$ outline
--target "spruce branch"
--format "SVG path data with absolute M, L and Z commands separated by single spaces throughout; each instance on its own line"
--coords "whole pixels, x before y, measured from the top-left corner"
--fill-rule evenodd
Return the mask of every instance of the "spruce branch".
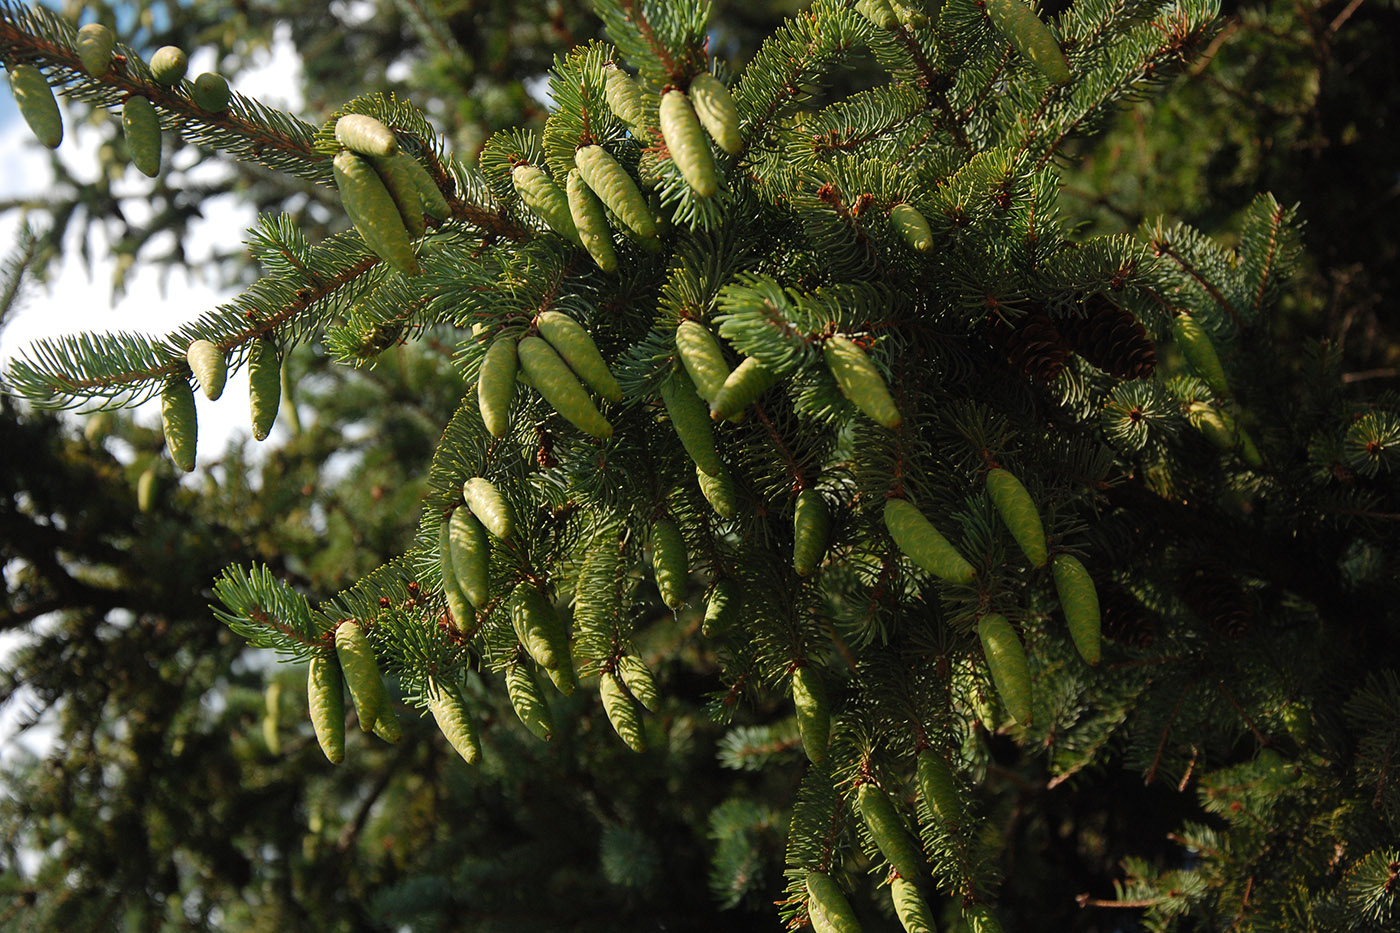
M 332 300 L 381 264 L 366 248 L 355 233 L 333 237 L 311 251 L 306 276 L 298 271 L 262 278 L 232 303 L 224 304 L 164 339 L 129 333 L 54 338 L 31 343 L 4 373 L 8 384 L 35 404 L 47 408 L 71 408 L 93 398 L 107 399 L 103 407 L 130 407 L 156 395 L 165 379 L 189 373 L 184 351 L 192 339 L 208 339 L 226 353 L 241 349 L 262 336 L 277 335 L 290 343 L 295 333 L 313 328 L 301 318 L 314 312 L 324 313 Z
M 66 20 L 42 7 L 23 6 L 11 0 L 1 0 L 0 5 L 0 54 L 8 61 L 36 61 L 50 67 L 50 81 L 66 95 L 108 109 L 116 109 L 130 96 L 143 96 L 157 106 L 166 127 L 178 129 L 187 140 L 283 172 L 326 184 L 330 182 L 329 158 L 314 149 L 315 127 L 235 92 L 226 111 L 214 114 L 198 107 L 182 86 L 168 87 L 155 81 L 146 65 L 135 50 L 119 44 L 109 72 L 98 80 L 86 75 L 74 46 L 76 32 Z

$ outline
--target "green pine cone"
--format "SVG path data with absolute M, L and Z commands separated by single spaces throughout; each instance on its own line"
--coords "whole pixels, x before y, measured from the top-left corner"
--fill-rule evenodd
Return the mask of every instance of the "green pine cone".
M 379 711 L 379 715 L 374 724 L 372 732 L 382 740 L 391 744 L 396 744 L 402 740 L 402 731 L 401 724 L 396 713 L 390 704 L 386 695 L 384 706 Z
M 659 121 L 663 139 L 672 158 L 687 184 L 699 198 L 713 197 L 718 191 L 718 170 L 699 119 L 687 95 L 679 90 L 671 90 L 662 95 L 659 111 Z
M 916 884 L 923 874 L 923 858 L 894 806 L 885 792 L 871 783 L 861 785 L 857 793 L 857 807 L 879 850 L 900 877 Z
M 512 170 L 512 183 L 525 205 L 542 219 L 551 230 L 563 237 L 579 245 L 584 245 L 572 216 L 568 197 L 564 191 L 538 167 L 527 164 L 519 164 Z
M 915 883 L 900 877 L 891 879 L 890 891 L 896 914 L 906 933 L 937 933 L 937 927 L 930 909 Z
M 755 359 L 751 357 L 745 359 L 733 371 L 716 394 L 711 406 L 711 420 L 721 420 L 729 418 L 742 412 L 755 402 L 761 394 L 776 383 L 776 376 Z
M 36 66 L 29 64 L 12 65 L 9 75 L 12 93 L 21 114 L 38 140 L 49 149 L 56 149 L 63 139 L 63 125 L 58 105 L 45 76 Z
M 986 480 L 988 494 L 1007 527 L 1027 558 L 1036 567 L 1044 567 L 1048 560 L 1048 548 L 1042 523 L 1033 499 L 1020 481 L 1011 473 L 1003 469 L 996 468 L 989 471 Z
M 815 871 L 808 871 L 806 885 L 808 896 L 807 911 L 814 933 L 861 933 L 861 927 L 848 901 L 838 885 L 825 874 Z
M 656 238 L 657 232 L 656 225 L 647 201 L 625 168 L 608 152 L 600 146 L 590 144 L 575 151 L 575 163 L 583 180 L 609 210 L 640 238 Z
M 191 97 L 199 108 L 211 113 L 220 113 L 227 110 L 231 97 L 231 92 L 227 79 L 215 73 L 207 72 L 199 75 L 192 84 Z
M 903 499 L 887 499 L 884 511 L 884 520 L 888 531 L 899 549 L 925 571 L 949 582 L 969 585 L 976 577 L 975 569 L 913 504 Z
M 1051 564 L 1057 592 L 1072 640 L 1079 654 L 1090 666 L 1099 663 L 1101 656 L 1101 623 L 1100 608 L 1096 589 L 1091 577 L 1078 559 L 1068 554 L 1062 553 L 1056 555 Z
M 491 436 L 498 438 L 504 436 L 509 429 L 510 422 L 509 415 L 515 389 L 518 361 L 515 338 L 501 335 L 493 341 L 483 358 L 478 375 L 478 403 L 483 422 Z
M 220 397 L 225 384 L 227 373 L 227 363 L 223 351 L 211 341 L 200 339 L 189 342 L 187 349 L 186 358 L 189 365 L 207 398 L 214 401 Z
M 728 472 L 723 470 L 717 475 L 712 476 L 697 466 L 697 482 L 704 496 L 719 517 L 726 520 L 734 518 L 738 511 L 737 493 L 732 478 Z
M 645 127 L 646 121 L 642 90 L 633 79 L 614 64 L 610 63 L 605 66 L 606 77 L 605 90 L 605 99 L 609 107 L 616 116 L 629 126 L 635 135 L 640 133 Z
M 156 82 L 167 87 L 174 87 L 184 79 L 188 66 L 188 55 L 181 49 L 174 46 L 162 46 L 152 55 L 149 65 L 153 77 Z
M 826 756 L 830 732 L 830 711 L 829 702 L 823 681 L 816 669 L 808 665 L 802 665 L 793 670 L 791 687 L 796 711 L 796 719 L 800 736 L 807 756 L 813 764 L 819 764 Z
M 588 331 L 575 319 L 560 312 L 544 311 L 537 316 L 535 323 L 539 333 L 583 382 L 608 401 L 619 402 L 623 397 L 622 389 L 612 374 Z
M 888 0 L 858 0 L 856 10 L 870 20 L 872 24 L 882 29 L 891 30 L 899 27 L 899 20 L 897 15 Z
M 918 210 L 908 203 L 900 203 L 893 206 L 890 211 L 890 220 L 910 248 L 920 252 L 930 252 L 933 246 L 933 236 L 927 220 Z
M 175 465 L 185 473 L 194 469 L 196 457 L 197 425 L 195 401 L 192 388 L 186 378 L 172 377 L 165 384 L 162 391 L 162 423 L 166 446 Z
M 411 275 L 421 271 L 414 253 L 411 238 L 396 203 L 379 175 L 369 161 L 352 151 L 344 150 L 333 159 L 333 174 L 345 209 L 356 229 L 365 242 L 379 257 L 404 274 Z
M 731 374 L 718 341 L 712 333 L 702 325 L 692 320 L 682 320 L 677 328 L 675 342 L 679 356 L 700 397 L 711 404 Z
M 504 541 L 513 537 L 516 522 L 513 510 L 508 502 L 493 483 L 481 477 L 473 477 L 465 482 L 463 488 L 463 498 L 472 513 L 493 536 Z
M 846 337 L 833 336 L 823 344 L 823 356 L 843 395 L 872 420 L 891 430 L 896 430 L 902 425 L 902 418 L 881 373 L 862 348 Z
M 316 653 L 310 660 L 307 685 L 309 716 L 319 744 L 323 752 L 332 764 L 340 764 L 344 758 L 344 704 L 342 676 L 338 660 L 326 653 Z
M 274 339 L 262 336 L 251 344 L 249 354 L 250 403 L 253 434 L 256 440 L 264 440 L 268 435 L 275 421 L 280 404 L 281 388 L 281 363 Z
M 104 75 L 110 66 L 115 45 L 115 36 L 107 26 L 97 23 L 88 23 L 78 30 L 75 44 L 83 69 L 90 77 L 99 78 Z
M 504 671 L 508 696 L 517 716 L 530 732 L 542 741 L 551 741 L 554 725 L 551 712 L 528 667 L 521 664 L 512 664 Z
M 657 586 L 664 604 L 673 611 L 684 605 L 689 572 L 687 548 L 678 526 L 670 519 L 660 517 L 652 526 L 651 544 L 653 567 Z
M 738 155 L 744 147 L 739 128 L 739 115 L 733 98 L 727 87 L 712 74 L 705 72 L 693 77 L 689 89 L 690 100 L 701 124 L 720 148 L 732 155 Z
M 397 136 L 378 119 L 368 115 L 351 113 L 339 117 L 334 128 L 335 140 L 347 149 L 364 156 L 374 156 L 386 158 L 395 154 L 399 148 Z
M 140 96 L 130 96 L 123 106 L 122 120 L 124 135 L 131 162 L 141 173 L 153 178 L 159 174 L 162 155 L 161 133 L 158 116 L 149 100 Z
M 1024 0 L 986 0 L 984 7 L 993 25 L 1011 44 L 1019 54 L 1031 62 L 1048 80 L 1057 85 L 1067 85 L 1072 78 L 1064 54 L 1050 29 Z
M 795 571 L 801 576 L 810 575 L 820 566 L 826 551 L 830 532 L 831 516 L 824 498 L 814 488 L 801 491 L 797 498 L 794 516 L 794 546 L 793 563 Z
M 990 612 L 979 621 L 978 631 L 993 682 L 1008 712 L 1018 723 L 1029 726 L 1032 719 L 1031 682 L 1027 659 L 1019 637 L 1004 616 Z
M 925 747 L 917 755 L 916 778 L 920 794 L 943 829 L 950 834 L 958 835 L 965 820 L 965 809 L 953 772 L 943 757 L 933 749 Z
M 599 687 L 601 699 L 609 721 L 617 734 L 631 750 L 639 753 L 645 751 L 646 743 L 640 715 L 635 702 L 626 692 L 619 681 L 611 673 L 605 673 L 600 677 Z
M 723 578 L 716 581 L 708 599 L 702 625 L 702 633 L 708 637 L 717 637 L 725 633 L 733 624 L 742 596 L 740 585 L 732 579 Z
M 607 222 L 602 203 L 584 181 L 579 171 L 577 167 L 569 172 L 566 183 L 566 193 L 572 220 L 577 231 L 579 240 L 601 270 L 607 273 L 615 273 L 618 268 L 618 260 L 611 230 Z
M 380 163 L 391 164 L 394 171 L 416 190 L 417 196 L 416 204 L 419 211 L 424 212 L 438 221 L 448 220 L 452 215 L 452 207 L 435 180 L 423 163 L 406 152 L 401 151 L 396 155 L 388 158 L 378 157 L 370 157 L 378 169 Z
M 686 451 L 701 471 L 713 477 L 724 475 L 724 467 L 718 455 L 708 409 L 697 393 L 693 383 L 683 371 L 675 371 L 660 384 L 660 393 L 672 425 Z
M 1228 380 L 1221 361 L 1210 338 L 1200 324 L 1189 314 L 1181 313 L 1173 321 L 1173 332 L 1174 338 L 1192 367 L 1206 382 L 1213 392 L 1222 397 L 1230 395 Z
M 386 690 L 372 648 L 361 626 L 355 620 L 347 620 L 340 623 L 335 632 L 335 643 L 338 660 L 362 730 L 368 732 L 373 730 L 383 711 L 393 716 Z
M 460 633 L 466 636 L 473 634 L 477 628 L 476 615 L 460 584 L 452 561 L 451 528 L 451 520 L 444 520 L 441 524 L 439 532 L 439 567 L 442 580 L 444 596 L 449 613 L 449 618 Z
M 616 673 L 636 700 L 649 711 L 656 712 L 660 704 L 660 695 L 652 673 L 641 659 L 634 655 L 625 655 L 617 659 Z
M 532 659 L 547 671 L 560 670 L 570 672 L 570 683 L 572 679 L 572 662 L 566 632 L 553 607 L 534 585 L 526 581 L 518 585 L 513 595 L 510 608 L 512 623 L 518 638 Z M 561 687 L 561 692 L 567 693 L 572 691 Z
M 478 609 L 485 609 L 490 601 L 490 546 L 486 530 L 480 521 L 466 508 L 456 508 L 449 521 L 449 547 L 451 568 L 458 585 L 468 601 Z
M 468 764 L 474 764 L 479 760 L 481 752 L 477 731 L 459 691 L 453 686 L 443 684 L 430 676 L 427 682 L 427 695 L 430 710 L 440 730 L 449 743 Z
M 520 340 L 517 349 L 521 368 L 531 384 L 563 418 L 585 433 L 600 439 L 612 437 L 613 427 L 601 414 L 581 385 L 577 377 L 550 344 L 540 337 L 531 336 Z
M 367 157 L 389 193 L 398 211 L 400 218 L 409 234 L 414 240 L 426 233 L 425 208 L 418 176 L 415 167 L 422 169 L 411 156 L 401 150 L 388 157 Z
M 137 484 L 137 498 L 138 510 L 142 513 L 149 513 L 153 508 L 160 483 L 159 472 L 153 463 L 139 476 Z

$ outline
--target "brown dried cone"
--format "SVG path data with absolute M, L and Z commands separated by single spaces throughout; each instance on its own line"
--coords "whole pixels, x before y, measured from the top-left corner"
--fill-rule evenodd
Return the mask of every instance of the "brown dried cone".
M 1103 636 L 1119 644 L 1138 649 L 1147 649 L 1155 642 L 1160 621 L 1157 615 L 1143 605 L 1128 591 L 1117 584 L 1109 583 L 1099 586 L 1099 594 Z
M 995 315 L 991 319 L 991 339 L 1012 367 L 1022 374 L 1050 383 L 1062 372 L 1073 351 L 1047 314 L 1040 310 L 1033 310 L 1011 321 Z
M 1074 315 L 1058 319 L 1055 323 L 1074 351 L 1091 364 L 1111 375 L 1123 378 L 1146 379 L 1152 375 L 1156 364 L 1155 344 L 1141 323 L 1128 311 L 1101 293 L 1096 293 L 1083 302 L 1083 316 Z
M 1194 614 L 1209 625 L 1216 634 L 1225 639 L 1241 638 L 1248 631 L 1253 615 L 1251 603 L 1241 583 L 1226 568 L 1215 562 L 1200 560 L 1187 565 L 1178 580 L 1179 593 Z

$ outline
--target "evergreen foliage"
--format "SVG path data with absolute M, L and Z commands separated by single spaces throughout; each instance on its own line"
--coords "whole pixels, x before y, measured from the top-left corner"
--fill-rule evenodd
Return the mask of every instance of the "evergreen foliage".
M 555 57 L 545 121 L 494 133 L 477 153 L 439 135 L 427 112 L 387 92 L 355 97 L 314 126 L 233 92 L 226 111 L 204 109 L 119 42 L 111 69 L 93 77 L 66 18 L 0 0 L 0 55 L 7 68 L 38 66 L 61 94 L 107 112 L 139 94 L 188 142 L 329 189 L 341 115 L 376 117 L 431 180 L 421 231 L 386 263 L 378 229 L 408 219 L 401 199 L 331 235 L 287 214 L 262 220 L 249 241 L 263 274 L 236 299 L 161 339 L 115 334 L 39 342 L 5 369 L 6 387 L 41 408 L 124 407 L 189 381 L 189 344 L 207 340 L 235 369 L 270 351 L 295 388 L 297 357 L 349 364 L 369 386 L 397 365 L 405 387 L 372 418 L 413 417 L 410 473 L 381 488 L 417 526 L 358 554 L 338 593 L 263 546 L 213 582 L 214 612 L 239 639 L 296 663 L 330 660 L 334 631 L 365 633 L 346 678 L 373 677 L 373 704 L 351 684 L 363 729 L 395 742 L 398 707 L 438 721 L 453 749 L 414 726 L 394 752 L 344 751 L 357 783 L 322 789 L 319 806 L 338 811 L 372 782 L 346 833 L 363 830 L 375 800 L 397 859 L 427 840 L 436 871 L 386 872 L 364 887 L 378 920 L 450 926 L 454 901 L 472 891 L 471 928 L 633 929 L 644 917 L 682 928 L 717 909 L 745 908 L 760 927 L 927 928 L 928 906 L 950 928 L 1113 927 L 1129 909 L 1144 929 L 1383 930 L 1399 915 L 1396 630 L 1400 395 L 1356 392 L 1327 344 L 1282 367 L 1291 285 L 1305 247 L 1295 209 L 1264 193 L 1247 202 L 1229 242 L 1176 219 L 1144 216 L 1135 231 L 1084 232 L 1061 198 L 1065 164 L 1129 102 L 1193 64 L 1218 33 L 1210 0 L 1078 1 L 1039 28 L 970 0 L 881 4 L 817 0 L 774 30 L 739 71 L 710 56 L 710 7 L 693 0 L 595 0 L 606 35 Z M 688 131 L 682 152 L 667 115 L 702 73 L 732 84 L 740 146 Z M 250 520 L 175 528 L 200 548 L 207 579 L 258 526 Z M 407 18 L 455 67 L 472 70 L 443 9 L 411 3 Z M 485 578 L 459 570 L 449 523 L 466 508 L 485 526 Z M 564 190 L 586 251 L 521 188 L 519 167 Z M 479 390 L 488 348 L 518 346 L 520 387 Z M 254 516 L 275 516 L 296 494 L 273 479 L 237 489 Z M 446 349 L 452 370 L 410 385 L 415 348 Z M 435 806 L 389 778 L 428 761 Z M 614 114 L 616 64 L 636 73 L 635 113 Z M 559 777 L 636 772 L 607 793 Z M 337 441 L 321 428 L 302 468 L 320 469 Z M 297 727 L 308 767 L 327 768 L 304 719 Z M 16 279 L 39 255 L 28 233 L 11 263 Z M 53 564 L 52 533 L 17 559 Z M 276 737 L 280 699 L 255 704 Z M 595 832 L 554 834 L 586 812 Z M 846 68 L 880 75 L 853 93 Z M 143 542 L 101 556 L 136 561 Z M 318 394 L 317 411 L 356 401 Z M 104 744 L 80 763 L 100 774 Z M 447 829 L 427 817 L 468 813 Z M 17 846 L 52 842 L 39 828 Z

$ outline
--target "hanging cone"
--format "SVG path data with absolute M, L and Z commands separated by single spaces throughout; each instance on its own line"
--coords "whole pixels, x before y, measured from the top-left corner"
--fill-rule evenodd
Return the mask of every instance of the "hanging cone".
M 1102 294 L 1094 294 L 1083 303 L 1084 317 L 1072 316 L 1059 319 L 1056 324 L 1075 352 L 1093 365 L 1113 376 L 1124 378 L 1144 379 L 1150 377 L 1156 366 L 1156 346 L 1143 326 L 1131 313 Z
M 1062 372 L 1073 350 L 1043 310 L 1034 310 L 1010 322 L 997 316 L 991 319 L 991 339 L 1014 370 L 1024 375 L 1046 382 L 1052 382 Z

